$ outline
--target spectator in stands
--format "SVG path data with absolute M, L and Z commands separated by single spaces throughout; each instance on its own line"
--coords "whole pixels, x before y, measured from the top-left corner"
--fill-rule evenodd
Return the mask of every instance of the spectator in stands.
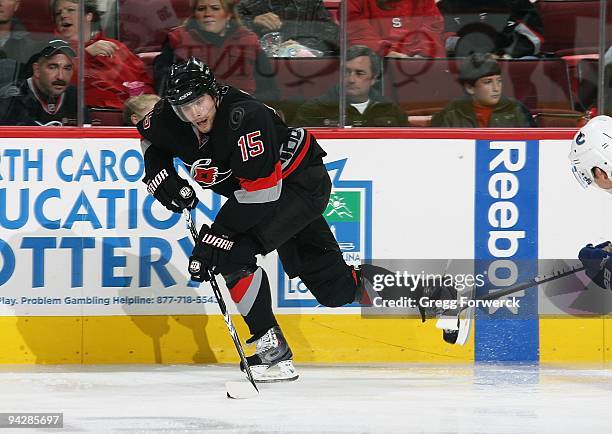
M 99 28 L 100 15 L 97 9 L 96 0 L 85 0 L 85 33 L 88 38 L 85 44 L 85 101 L 88 106 L 119 109 L 123 109 L 123 102 L 129 97 L 136 93 L 153 93 L 152 82 L 151 78 L 145 69 L 144 63 L 123 44 L 116 40 L 105 37 Z M 76 49 L 80 32 L 79 28 L 78 9 L 81 0 L 53 0 L 52 6 L 54 13 L 57 32 Z M 73 74 L 73 82 L 76 83 L 77 74 Z
M 383 101 L 373 87 L 381 74 L 381 65 L 380 58 L 369 48 L 365 46 L 352 46 L 347 51 L 347 58 L 345 74 L 345 90 L 347 102 L 346 125 L 361 127 L 406 126 L 407 121 L 406 114 L 401 108 L 395 104 Z M 339 113 L 339 97 L 338 86 L 334 86 L 324 95 L 311 101 L 307 102 L 298 108 L 293 124 L 297 126 L 337 126 Z
M 0 48 L 5 54 L 7 58 L 13 59 L 19 62 L 21 66 L 24 66 L 36 51 L 36 45 L 22 24 L 14 15 L 20 4 L 20 0 L 0 0 Z
M 77 89 L 69 83 L 73 74 L 73 61 L 76 54 L 67 42 L 62 40 L 52 40 L 47 43 L 42 50 L 31 59 L 33 75 L 21 83 L 18 94 L 3 100 L 1 104 L 6 104 L 5 117 L 0 121 L 1 125 L 76 125 L 77 117 Z M 89 111 L 85 112 L 85 122 L 90 122 Z
M 124 102 L 123 117 L 124 126 L 134 126 L 145 117 L 145 115 L 152 111 L 154 107 L 161 98 L 155 94 L 144 94 L 132 97 Z
M 349 44 L 353 45 L 357 44 L 368 46 L 381 56 L 392 57 L 444 57 L 444 49 L 442 39 L 444 24 L 443 19 L 433 0 L 349 0 L 348 7 L 348 32 Z
M 459 82 L 464 89 L 466 96 L 451 102 L 440 112 L 433 116 L 431 126 L 438 127 L 458 127 L 462 128 L 481 127 L 494 127 L 498 128 L 515 127 L 531 127 L 535 125 L 527 108 L 520 102 L 502 95 L 502 81 L 501 72 L 498 62 L 492 54 L 474 53 L 464 60 L 460 67 L 459 76 Z
M 319 51 L 323 54 L 336 55 L 338 51 L 338 29 L 329 12 L 324 5 L 322 0 L 241 0 L 237 8 L 238 14 L 246 26 L 260 36 L 273 32 L 279 32 L 285 44 L 294 41 L 308 48 Z
M 159 52 L 168 32 L 184 22 L 184 9 L 190 8 L 186 0 L 179 2 L 172 0 L 148 0 L 144 3 L 136 0 L 115 0 L 118 7 L 117 17 L 119 27 L 118 31 L 121 36 L 121 41 L 135 53 L 148 53 Z
M 0 50 L 0 125 L 4 121 L 10 108 L 9 103 L 12 97 L 20 95 L 19 82 L 20 65 L 18 61 L 6 57 L 5 53 Z
M 242 26 L 235 12 L 236 0 L 192 0 L 192 16 L 186 20 L 185 24 L 170 32 L 160 54 L 155 60 L 155 81 L 158 94 L 162 95 L 165 87 L 164 79 L 171 64 L 182 61 L 192 56 L 199 58 L 210 66 L 218 79 L 251 94 L 264 101 L 278 100 L 279 92 L 269 59 L 261 49 L 257 35 Z
M 508 58 L 517 58 L 539 55 L 543 41 L 543 23 L 532 0 L 440 0 L 437 4 L 445 19 L 446 47 L 448 56 L 465 57 L 475 52 L 486 53 L 492 53 L 498 56 Z

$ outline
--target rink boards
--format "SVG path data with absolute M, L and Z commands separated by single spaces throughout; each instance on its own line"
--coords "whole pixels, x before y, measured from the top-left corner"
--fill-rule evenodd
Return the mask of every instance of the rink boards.
M 140 180 L 143 169 L 138 140 L 132 130 L 62 129 L 4 129 L 0 157 L 0 335 L 4 344 L 0 357 L 1 363 L 181 363 L 235 360 L 234 351 L 210 288 L 187 281 L 186 262 L 193 244 L 179 215 L 172 215 L 152 200 Z M 611 200 L 599 191 L 582 191 L 571 175 L 567 158 L 572 131 L 541 131 L 322 130 L 315 133 L 328 153 L 325 162 L 335 187 L 325 215 L 349 263 L 365 258 L 480 259 L 486 263 L 540 258 L 549 259 L 575 258 L 581 245 L 610 238 Z M 518 309 L 495 309 L 480 316 L 468 345 L 461 347 L 445 345 L 432 321 L 422 324 L 415 309 L 405 317 L 366 317 L 357 306 L 335 309 L 321 308 L 299 280 L 287 280 L 274 253 L 261 260 L 270 278 L 275 309 L 298 360 L 332 362 L 409 361 L 436 362 L 492 361 L 595 362 L 610 361 L 610 320 L 604 315 L 587 314 L 579 308 L 583 299 L 553 299 L 531 289 L 519 294 L 521 305 Z M 197 224 L 209 223 L 223 203 L 220 197 L 201 191 L 201 203 L 195 214 Z M 603 304 L 610 303 L 610 295 L 593 292 Z M 243 337 L 248 334 L 239 317 L 234 318 Z M 186 177 L 184 166 L 177 169 Z

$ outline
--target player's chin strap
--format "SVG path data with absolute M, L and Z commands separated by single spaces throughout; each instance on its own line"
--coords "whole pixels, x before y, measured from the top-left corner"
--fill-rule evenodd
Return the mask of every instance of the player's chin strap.
M 245 370 L 247 376 L 255 391 L 259 392 L 254 380 L 251 369 L 248 363 L 237 332 L 229 314 L 221 292 L 218 285 L 214 274 L 208 267 L 204 266 L 203 272 L 207 275 L 209 281 L 228 329 Z M 198 238 L 198 232 L 191 216 L 190 210 L 184 208 L 183 213 L 194 242 L 197 242 Z

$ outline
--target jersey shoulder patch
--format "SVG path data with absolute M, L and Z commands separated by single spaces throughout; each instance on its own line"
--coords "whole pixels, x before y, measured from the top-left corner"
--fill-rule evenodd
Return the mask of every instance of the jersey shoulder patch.
M 137 129 L 143 137 L 153 142 L 159 137 L 165 135 L 165 131 L 174 123 L 172 116 L 173 114 L 168 112 L 169 106 L 168 104 L 163 104 L 163 101 L 159 101 L 151 112 L 147 113 L 143 119 L 137 124 Z
M 229 115 L 229 120 L 230 128 L 235 131 L 239 129 L 245 116 L 246 112 L 244 108 L 240 106 L 237 106 L 232 108 Z
M 243 100 L 239 101 L 236 101 L 227 108 L 228 124 L 232 131 L 239 131 L 245 128 L 249 128 L 255 121 L 255 124 L 265 118 L 265 112 L 267 110 L 263 104 L 254 100 Z

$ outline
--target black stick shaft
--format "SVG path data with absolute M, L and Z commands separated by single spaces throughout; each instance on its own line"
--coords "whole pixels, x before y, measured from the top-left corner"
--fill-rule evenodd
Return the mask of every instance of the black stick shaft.
M 569 270 L 558 273 L 548 277 L 538 277 L 512 286 L 508 288 L 492 292 L 484 296 L 475 298 L 478 300 L 493 300 L 536 286 L 556 280 L 560 278 L 568 276 L 584 270 L 584 267 L 580 267 L 572 268 Z M 459 316 L 461 312 L 468 308 L 468 306 L 463 306 L 457 311 L 457 316 Z
M 485 296 L 477 298 L 483 300 L 490 300 L 497 299 L 510 294 L 515 293 L 528 288 L 536 286 L 553 281 L 566 276 L 574 274 L 580 271 L 584 270 L 584 267 L 578 267 L 562 272 L 560 272 L 549 277 L 535 278 L 525 282 L 517 284 L 508 288 L 490 293 Z
M 227 308 L 213 272 L 208 268 L 203 271 L 209 276 L 207 276 L 212 288 L 225 322 L 241 361 L 245 369 L 246 374 L 250 382 L 257 392 L 259 392 L 253 377 L 252 372 L 247 360 L 235 327 L 228 312 Z M 189 210 L 184 210 L 183 212 L 188 226 L 194 242 L 197 242 L 198 236 L 198 232 L 193 221 Z

